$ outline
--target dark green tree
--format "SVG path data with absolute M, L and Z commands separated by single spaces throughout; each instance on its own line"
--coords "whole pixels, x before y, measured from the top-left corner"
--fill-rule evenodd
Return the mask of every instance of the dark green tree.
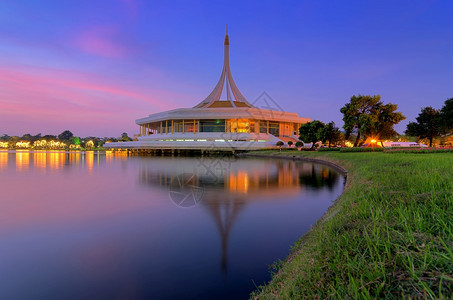
M 63 141 L 67 141 L 72 140 L 70 139 L 74 137 L 72 136 L 74 136 L 72 132 L 68 130 L 63 131 L 59 136 L 58 134 L 58 139 L 59 139 Z
M 348 139 L 353 130 L 357 130 L 357 137 L 354 144 L 354 147 L 358 146 L 361 141 L 361 139 L 367 136 L 376 137 L 381 139 L 390 137 L 397 134 L 392 127 L 406 118 L 399 112 L 396 113 L 397 105 L 391 103 L 383 104 L 380 95 L 371 96 L 367 95 L 359 95 L 357 96 L 352 96 L 349 103 L 348 103 L 340 110 L 343 114 L 344 128 L 346 132 L 346 139 Z
M 442 123 L 443 129 L 447 132 L 453 133 L 453 98 L 450 98 L 445 101 L 444 105 L 441 110 Z
M 123 132 L 121 136 L 121 139 L 124 141 L 132 141 L 132 139 L 130 138 L 126 132 Z
M 353 95 L 348 103 L 339 110 L 343 115 L 344 126 L 343 127 L 346 132 L 346 139 L 348 139 L 353 130 L 356 129 L 357 131 L 357 137 L 353 147 L 357 147 L 361 139 L 361 136 L 364 130 L 369 127 L 371 121 L 371 117 L 374 113 L 376 105 L 380 102 L 380 95 L 371 96 Z
M 25 134 L 20 138 L 21 140 L 30 141 L 32 137 L 32 136 L 31 134 Z
M 305 144 L 301 141 L 297 141 L 295 144 L 296 147 L 299 148 L 303 147 L 304 145 Z
M 384 104 L 380 102 L 376 106 L 375 113 L 372 117 L 372 121 L 369 126 L 365 131 L 366 136 L 381 140 L 382 147 L 383 145 L 383 140 L 393 138 L 399 134 L 392 127 L 407 118 L 400 112 L 396 112 L 398 106 L 392 103 Z
M 54 135 L 44 135 L 42 138 L 48 141 L 57 139 L 58 138 Z
M 305 143 L 312 143 L 312 145 L 311 149 L 315 148 L 315 143 L 319 141 L 325 141 L 325 127 L 326 125 L 322 122 L 318 120 L 314 120 L 314 121 L 306 123 L 301 126 L 299 130 L 299 139 L 303 141 Z
M 3 134 L 0 138 L 0 140 L 7 141 L 9 141 L 11 138 L 12 137 L 6 134 Z
M 335 145 L 342 140 L 342 134 L 339 129 L 340 128 L 336 127 L 334 122 L 332 121 L 325 125 L 324 130 L 324 135 L 323 133 L 325 140 L 322 142 L 327 141 L 328 141 L 328 146 L 330 149 L 331 145 Z
M 413 136 L 417 136 L 420 138 L 427 138 L 429 141 L 429 147 L 432 147 L 432 143 L 434 138 L 438 137 L 445 133 L 445 129 L 442 125 L 442 116 L 439 110 L 435 109 L 431 107 L 422 108 L 421 112 L 416 119 L 417 122 L 409 122 L 409 123 L 405 132 L 408 135 Z
M 287 143 L 290 148 L 293 144 L 293 142 L 292 141 L 288 141 L 288 143 Z

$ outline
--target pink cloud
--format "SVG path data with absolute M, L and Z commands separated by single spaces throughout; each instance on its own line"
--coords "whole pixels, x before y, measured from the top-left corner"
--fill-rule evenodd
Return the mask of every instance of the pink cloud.
M 129 51 L 125 46 L 118 42 L 118 33 L 116 29 L 112 27 L 99 27 L 97 28 L 92 28 L 85 30 L 81 32 L 76 36 L 72 42 L 73 45 L 84 52 L 101 56 L 109 57 L 114 58 L 124 58 Z
M 152 113 L 173 108 L 168 100 L 181 98 L 181 96 L 170 92 L 125 84 L 113 78 L 103 77 L 72 71 L 65 71 L 25 67 L 5 68 L 0 68 L 0 134 L 49 133 L 58 133 L 65 129 L 69 129 L 79 135 L 111 135 L 116 136 L 125 131 L 133 134 L 137 129 L 134 120 Z

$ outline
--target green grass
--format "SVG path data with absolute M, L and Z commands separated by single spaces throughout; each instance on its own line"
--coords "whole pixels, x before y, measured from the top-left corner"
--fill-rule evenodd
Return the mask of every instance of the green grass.
M 294 245 L 292 252 L 275 273 L 271 282 L 255 291 L 250 297 L 259 299 L 289 298 L 294 299 L 309 298 L 450 298 L 453 294 L 453 153 L 422 154 L 396 153 L 392 154 L 384 153 L 295 152 L 257 151 L 249 154 L 284 156 L 301 156 L 326 160 L 337 163 L 349 171 L 345 192 L 314 227 Z

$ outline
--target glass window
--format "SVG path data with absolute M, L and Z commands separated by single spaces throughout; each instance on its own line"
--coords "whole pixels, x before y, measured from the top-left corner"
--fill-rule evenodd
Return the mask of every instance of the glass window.
M 197 126 L 197 122 L 193 120 L 185 120 L 184 123 L 184 132 L 196 132 Z
M 175 120 L 174 123 L 174 132 L 183 132 L 183 121 L 181 120 Z
M 267 121 L 260 121 L 260 133 L 267 133 Z
M 231 132 L 246 133 L 250 132 L 250 127 L 252 122 L 248 119 L 231 119 L 233 120 L 229 120 L 230 126 L 230 130 Z
M 271 122 L 270 120 L 269 125 L 269 134 L 271 134 L 275 136 L 279 136 L 279 122 Z
M 200 125 L 199 132 L 225 132 L 225 120 L 200 120 L 199 123 Z

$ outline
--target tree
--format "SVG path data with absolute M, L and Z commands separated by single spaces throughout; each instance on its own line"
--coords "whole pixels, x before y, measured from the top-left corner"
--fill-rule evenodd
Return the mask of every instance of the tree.
M 126 132 L 123 132 L 121 136 L 121 139 L 124 141 L 132 141 L 132 139 L 130 138 Z
M 6 141 L 10 140 L 11 136 L 7 135 L 8 134 L 3 134 L 0 138 L 0 140 Z
M 453 132 L 453 98 L 450 98 L 445 101 L 444 105 L 441 110 L 442 124 L 443 127 L 446 132 Z
M 68 130 L 63 131 L 59 136 L 58 134 L 58 139 L 62 140 L 63 141 L 68 141 L 74 136 L 72 132 Z
M 369 136 L 383 138 L 396 134 L 392 127 L 406 118 L 399 112 L 395 112 L 398 106 L 391 103 L 385 104 L 382 103 L 380 95 L 371 96 L 367 95 L 354 95 L 346 105 L 339 110 L 343 113 L 344 128 L 346 132 L 346 139 L 349 138 L 354 129 L 357 130 L 357 137 L 354 144 L 354 147 L 358 146 L 361 140 L 362 136 Z
M 392 128 L 396 124 L 407 118 L 401 113 L 396 111 L 398 107 L 397 105 L 392 103 L 384 104 L 380 102 L 376 105 L 375 112 L 376 113 L 372 116 L 372 120 L 368 128 L 365 129 L 365 134 L 370 137 L 381 140 L 382 147 L 383 145 L 383 140 L 393 138 L 399 134 Z
M 30 134 L 25 134 L 21 137 L 21 141 L 22 140 L 30 141 L 32 137 L 32 135 Z
M 290 148 L 293 144 L 293 142 L 292 141 L 288 141 L 288 143 L 287 143 Z
M 305 144 L 301 141 L 297 141 L 295 144 L 296 147 L 299 148 L 303 147 L 304 145 Z
M 422 108 L 421 112 L 416 119 L 417 122 L 409 122 L 409 123 L 405 132 L 407 135 L 416 136 L 420 138 L 427 138 L 429 141 L 429 147 L 432 147 L 432 143 L 434 138 L 439 136 L 443 134 L 445 130 L 442 125 L 442 116 L 439 110 L 435 109 L 431 107 Z
M 48 141 L 50 140 L 54 140 L 58 138 L 54 135 L 44 135 L 42 138 Z
M 81 143 L 81 141 L 79 137 L 74 137 L 71 139 L 71 143 L 75 145 L 80 145 Z
M 329 142 L 328 147 L 330 148 L 332 143 L 334 145 L 340 141 L 341 141 L 342 137 L 342 133 L 340 131 L 338 127 L 336 127 L 334 122 L 333 121 L 326 124 L 326 126 L 324 128 L 324 136 L 325 140 L 323 141 L 327 141 Z
M 303 142 L 307 142 L 312 143 L 312 145 L 311 149 L 315 148 L 315 143 L 318 141 L 324 141 L 325 139 L 325 124 L 322 122 L 318 120 L 314 120 L 314 121 L 306 123 L 301 126 L 299 130 L 299 135 L 300 133 L 299 139 L 303 141 Z

